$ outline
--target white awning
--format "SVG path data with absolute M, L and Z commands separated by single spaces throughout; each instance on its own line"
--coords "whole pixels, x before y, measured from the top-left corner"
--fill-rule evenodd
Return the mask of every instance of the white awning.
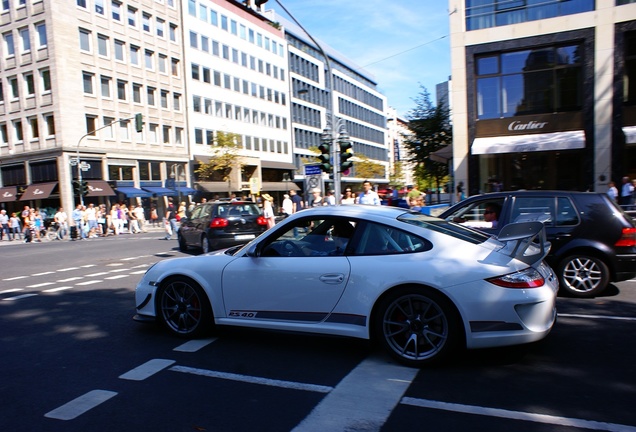
M 627 126 L 622 128 L 623 131 L 625 135 L 625 142 L 628 144 L 635 144 L 636 142 L 636 126 Z
M 471 150 L 471 154 L 491 154 L 541 151 L 564 150 L 578 149 L 585 148 L 585 135 L 583 130 L 571 131 L 541 134 L 532 134 L 513 136 L 505 136 L 481 138 L 476 138 L 473 142 Z

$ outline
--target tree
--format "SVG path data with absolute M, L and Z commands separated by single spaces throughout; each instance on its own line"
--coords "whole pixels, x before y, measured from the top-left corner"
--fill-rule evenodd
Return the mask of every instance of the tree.
M 241 136 L 237 134 L 221 131 L 217 131 L 214 138 L 214 143 L 207 143 L 212 145 L 211 150 L 212 156 L 209 161 L 200 165 L 195 171 L 199 179 L 204 181 L 217 179 L 219 176 L 228 183 L 228 192 L 231 192 L 231 176 L 234 169 L 242 170 L 242 166 L 240 152 L 241 148 L 240 144 Z
M 359 178 L 369 179 L 369 180 L 377 178 L 385 178 L 385 167 L 382 165 L 374 162 L 370 160 L 367 156 L 363 155 L 356 155 L 355 166 L 355 176 Z
M 448 172 L 448 164 L 434 161 L 429 156 L 434 152 L 452 143 L 452 129 L 450 121 L 450 111 L 442 102 L 437 106 L 433 106 L 428 91 L 424 86 L 420 86 L 421 91 L 415 99 L 416 107 L 406 115 L 408 122 L 407 126 L 413 135 L 405 135 L 404 143 L 409 152 L 409 160 L 415 164 L 415 175 L 421 180 L 427 180 L 435 185 L 438 190 L 445 182 Z

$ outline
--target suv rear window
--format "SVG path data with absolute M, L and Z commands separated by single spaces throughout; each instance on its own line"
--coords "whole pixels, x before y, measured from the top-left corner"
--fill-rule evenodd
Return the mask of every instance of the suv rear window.
M 548 226 L 566 226 L 577 225 L 579 221 L 576 209 L 571 201 L 569 197 L 516 197 L 514 201 L 511 217 L 511 221 L 517 220 L 517 218 L 531 215 L 543 215 L 548 218 L 543 223 Z
M 249 216 L 256 216 L 260 215 L 260 209 L 256 204 L 252 203 L 229 203 L 225 204 L 220 204 L 216 206 L 216 216 L 224 218 L 230 217 Z

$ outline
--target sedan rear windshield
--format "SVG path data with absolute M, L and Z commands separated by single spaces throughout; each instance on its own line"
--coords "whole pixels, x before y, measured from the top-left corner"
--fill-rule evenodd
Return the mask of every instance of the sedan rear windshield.
M 442 219 L 435 218 L 421 214 L 413 213 L 406 213 L 396 218 L 400 221 L 444 234 L 475 244 L 480 244 L 488 240 L 490 236 L 480 231 L 458 224 L 446 221 Z

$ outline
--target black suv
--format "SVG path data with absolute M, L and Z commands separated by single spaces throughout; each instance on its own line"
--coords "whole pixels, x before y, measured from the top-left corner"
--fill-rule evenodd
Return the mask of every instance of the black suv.
M 228 201 L 213 201 L 196 206 L 189 216 L 182 219 L 178 234 L 179 249 L 184 252 L 191 246 L 199 248 L 205 253 L 212 250 L 221 249 L 248 242 L 255 238 L 267 229 L 267 223 L 256 203 L 241 201 L 232 202 Z
M 636 276 L 636 229 L 633 220 L 604 193 L 557 191 L 529 191 L 525 190 L 484 194 L 471 197 L 458 203 L 441 213 L 439 217 L 471 226 L 491 234 L 498 234 L 502 227 L 516 220 L 537 219 L 545 223 L 547 238 L 553 245 L 546 260 L 557 273 L 560 283 L 560 289 L 575 297 L 593 297 L 605 290 L 609 283 L 631 279 Z M 493 211 L 499 215 L 495 224 L 484 220 L 492 220 L 492 215 L 484 215 Z

